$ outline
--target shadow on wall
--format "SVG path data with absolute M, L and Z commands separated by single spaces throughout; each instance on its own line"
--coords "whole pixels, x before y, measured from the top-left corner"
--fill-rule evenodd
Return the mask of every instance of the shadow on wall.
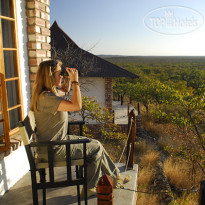
M 19 16 L 17 11 L 17 14 L 18 22 L 20 22 L 18 26 L 19 31 L 18 29 L 19 46 L 20 52 L 19 51 L 20 57 L 20 62 L 21 76 L 23 96 L 24 106 L 24 114 L 26 115 L 30 109 L 29 110 L 30 100 L 30 95 L 31 97 L 30 90 L 29 72 L 28 59 L 27 40 L 27 27 L 26 8 L 26 1 L 22 0 L 21 0 L 17 2 L 20 12 L 20 14 Z
M 4 190 L 8 190 L 7 178 L 6 177 L 6 172 L 4 159 L 0 161 L 0 198 L 3 196 L 4 192 Z

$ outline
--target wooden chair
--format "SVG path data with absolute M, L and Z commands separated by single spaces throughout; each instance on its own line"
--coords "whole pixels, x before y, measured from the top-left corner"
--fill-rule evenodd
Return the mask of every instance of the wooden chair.
M 82 136 L 83 134 L 83 126 L 85 123 L 85 121 L 69 121 L 68 124 L 67 134 L 69 135 L 70 133 L 70 127 L 74 125 L 78 125 L 79 127 L 79 135 Z
M 77 192 L 78 204 L 80 204 L 80 185 L 84 185 L 85 194 L 84 198 L 85 200 L 85 204 L 87 204 L 87 178 L 86 155 L 86 143 L 91 141 L 88 139 L 57 141 L 32 142 L 32 138 L 35 134 L 36 129 L 34 113 L 30 110 L 25 120 L 19 123 L 19 127 L 22 138 L 26 151 L 30 167 L 32 185 L 33 203 L 34 205 L 38 205 L 38 189 L 42 189 L 43 197 L 43 205 L 46 205 L 46 189 L 51 188 L 71 186 L 77 186 Z M 70 153 L 70 144 L 77 144 L 82 142 L 83 146 L 83 159 L 75 160 L 71 160 Z M 66 161 L 58 162 L 54 162 L 54 157 L 53 146 L 57 146 L 55 145 L 66 146 Z M 42 146 L 47 147 L 48 153 L 48 162 L 42 162 L 36 159 L 34 147 L 35 148 Z M 67 176 L 65 180 L 59 181 L 55 181 L 54 170 L 55 167 L 67 167 Z M 76 178 L 73 177 L 71 171 L 71 166 L 76 166 Z M 45 177 L 46 169 L 48 169 L 49 173 L 49 179 L 46 181 Z M 79 166 L 83 167 L 83 172 L 80 176 L 79 171 Z M 37 175 L 38 171 L 40 175 L 40 181 L 38 180 Z

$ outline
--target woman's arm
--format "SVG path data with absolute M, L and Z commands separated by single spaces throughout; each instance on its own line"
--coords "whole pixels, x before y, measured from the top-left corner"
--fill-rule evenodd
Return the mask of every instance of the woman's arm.
M 81 109 L 82 107 L 82 101 L 80 89 L 79 83 L 76 83 L 74 82 L 78 82 L 78 71 L 74 68 L 66 68 L 67 71 L 69 75 L 69 79 L 70 78 L 73 90 L 71 101 L 64 100 L 63 99 L 59 105 L 57 110 L 60 111 L 77 111 Z M 75 83 L 72 83 L 73 82 Z

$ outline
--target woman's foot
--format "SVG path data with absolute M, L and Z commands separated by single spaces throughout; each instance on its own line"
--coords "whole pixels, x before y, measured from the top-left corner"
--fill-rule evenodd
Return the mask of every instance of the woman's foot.
M 124 184 L 128 183 L 131 179 L 133 177 L 130 175 L 124 175 L 121 174 L 117 175 L 117 176 L 114 180 L 114 187 L 116 187 L 120 185 L 121 183 L 121 185 Z
M 87 189 L 87 198 L 91 197 L 92 196 L 96 196 L 97 194 L 96 188 L 94 187 L 95 188 Z M 81 191 L 80 197 L 83 199 L 84 199 L 84 186 Z

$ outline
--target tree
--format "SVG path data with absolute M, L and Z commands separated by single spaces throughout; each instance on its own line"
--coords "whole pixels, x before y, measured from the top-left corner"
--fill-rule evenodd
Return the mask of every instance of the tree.
M 102 138 L 112 140 L 110 139 L 119 141 L 124 140 L 125 136 L 123 133 L 118 132 L 118 126 L 115 124 L 113 124 L 113 116 L 107 108 L 101 104 L 97 102 L 97 100 L 93 97 L 91 97 L 83 96 L 82 101 L 82 109 L 78 112 L 82 118 L 83 120 L 87 122 L 88 125 L 90 119 L 96 122 L 96 128 L 100 128 L 97 130 L 100 131 L 101 135 Z M 88 126 L 84 129 L 87 131 L 83 134 L 85 134 L 85 136 L 94 137 L 92 131 L 89 130 L 89 126 Z
M 200 94 L 193 91 L 192 92 L 188 91 L 185 93 L 179 92 L 181 91 L 172 90 L 172 93 L 170 93 L 171 98 L 170 98 L 164 102 L 175 107 L 179 107 L 173 112 L 169 112 L 169 110 L 160 110 L 153 112 L 153 116 L 164 119 L 169 122 L 179 127 L 183 135 L 177 141 L 175 147 L 166 147 L 174 156 L 181 157 L 192 162 L 193 166 L 199 165 L 205 175 L 205 168 L 204 164 L 205 160 L 205 135 L 204 130 L 199 127 L 203 123 L 205 115 L 205 92 L 201 90 Z M 194 181 L 194 176 L 193 179 Z
M 113 85 L 113 89 L 114 93 L 118 95 L 119 97 L 120 95 L 121 105 L 123 105 L 124 97 L 126 93 L 127 95 L 129 84 L 128 86 L 130 79 L 128 78 L 118 78 L 114 81 Z

